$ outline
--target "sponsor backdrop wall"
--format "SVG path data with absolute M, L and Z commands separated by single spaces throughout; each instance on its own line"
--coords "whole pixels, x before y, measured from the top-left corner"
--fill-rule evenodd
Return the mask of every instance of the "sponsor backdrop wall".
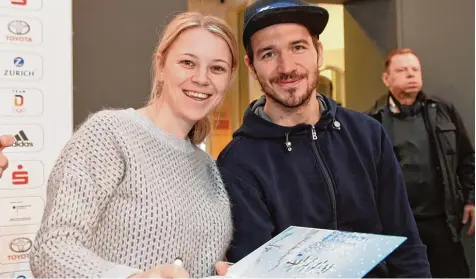
M 11 134 L 15 136 L 15 145 L 4 150 L 10 161 L 9 167 L 0 180 L 0 277 L 21 278 L 31 278 L 29 267 L 29 253 L 43 214 L 46 192 L 46 179 L 59 153 L 72 133 L 72 0 L 0 0 L 0 134 Z

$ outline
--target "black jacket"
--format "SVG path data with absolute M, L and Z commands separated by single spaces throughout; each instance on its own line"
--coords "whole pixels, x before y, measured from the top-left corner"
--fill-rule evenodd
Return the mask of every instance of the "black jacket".
M 454 241 L 459 241 L 461 236 L 463 209 L 465 204 L 474 204 L 474 188 L 475 180 L 474 163 L 475 159 L 473 146 L 460 116 L 453 105 L 436 98 L 422 94 L 421 100 L 423 107 L 423 112 L 433 140 L 434 148 L 437 152 L 437 161 L 438 165 L 437 169 L 440 174 L 444 188 L 444 201 L 446 217 L 449 226 L 452 232 Z M 380 98 L 367 113 L 382 123 L 382 117 L 383 109 L 388 105 L 389 95 L 385 95 Z

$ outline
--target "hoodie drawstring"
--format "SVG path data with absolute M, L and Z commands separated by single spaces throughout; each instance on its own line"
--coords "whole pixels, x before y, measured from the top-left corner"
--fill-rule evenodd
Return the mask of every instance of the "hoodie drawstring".
M 289 152 L 292 151 L 292 144 L 289 140 L 289 133 L 285 133 L 286 141 L 285 140 L 285 145 L 287 149 Z

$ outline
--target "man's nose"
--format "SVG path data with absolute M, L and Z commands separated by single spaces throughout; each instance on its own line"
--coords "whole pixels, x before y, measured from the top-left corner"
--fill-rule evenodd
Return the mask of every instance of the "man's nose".
M 291 73 L 295 71 L 297 67 L 295 61 L 293 60 L 291 55 L 290 55 L 283 54 L 278 57 L 278 72 L 283 74 L 287 74 Z

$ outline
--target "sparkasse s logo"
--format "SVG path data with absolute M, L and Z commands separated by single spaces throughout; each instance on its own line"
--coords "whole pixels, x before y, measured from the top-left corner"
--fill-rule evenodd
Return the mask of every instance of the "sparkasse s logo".
M 29 176 L 29 172 L 28 170 L 24 168 L 24 166 L 20 164 L 20 165 L 17 166 L 17 169 L 12 172 L 11 179 L 13 185 L 28 185 L 28 184 L 30 180 Z
M 33 160 L 21 160 L 19 161 L 10 161 L 7 169 L 2 173 L 2 177 L 0 180 L 0 190 L 11 190 L 30 189 L 37 188 L 42 186 L 44 182 L 44 166 L 41 161 Z

